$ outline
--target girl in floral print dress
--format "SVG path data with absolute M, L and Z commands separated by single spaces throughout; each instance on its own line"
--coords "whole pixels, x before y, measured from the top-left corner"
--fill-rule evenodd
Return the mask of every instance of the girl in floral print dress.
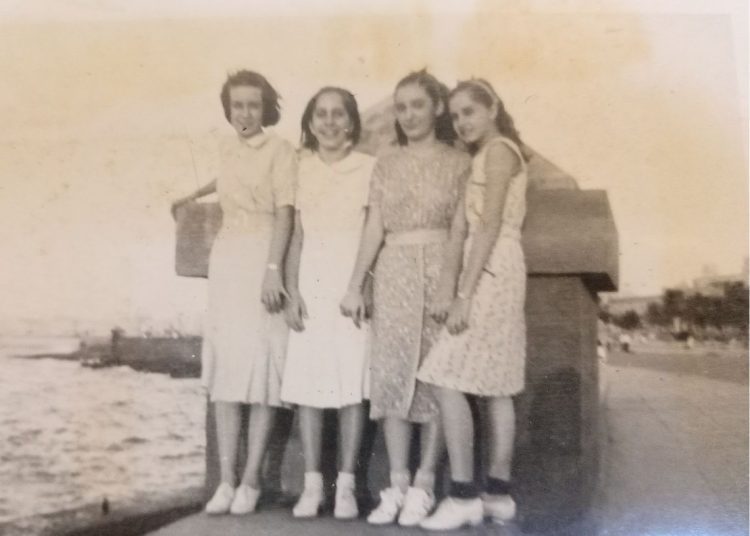
M 453 123 L 460 137 L 474 154 L 471 177 L 468 183 L 464 208 L 469 230 L 465 261 L 455 298 L 447 312 L 440 315 L 446 326 L 418 373 L 418 379 L 432 385 L 440 409 L 450 460 L 452 482 L 449 494 L 432 516 L 421 523 L 421 527 L 433 530 L 447 530 L 481 523 L 485 515 L 500 523 L 515 517 L 515 504 L 509 493 L 509 484 L 515 420 L 512 396 L 522 391 L 524 384 L 526 334 L 524 314 L 526 271 L 520 240 L 520 231 L 525 216 L 526 164 L 519 136 L 499 97 L 488 83 L 482 80 L 472 80 L 459 84 L 451 93 L 449 104 Z M 486 397 L 489 412 L 491 447 L 486 492 L 480 500 L 474 480 L 474 427 L 466 393 Z M 461 251 L 455 250 L 454 254 L 460 259 Z
M 439 333 L 441 325 L 430 315 L 435 307 L 446 309 L 453 294 L 454 278 L 440 275 L 445 255 L 451 242 L 461 243 L 464 236 L 452 236 L 450 230 L 461 199 L 470 164 L 469 156 L 447 144 L 455 137 L 447 112 L 447 90 L 432 76 L 422 71 L 408 75 L 398 83 L 394 97 L 397 130 L 400 145 L 378 159 L 372 177 L 368 204 L 369 211 L 348 292 L 341 304 L 342 312 L 359 322 L 364 314 L 362 288 L 368 271 L 375 258 L 371 361 L 371 419 L 382 419 L 391 472 L 391 486 L 381 492 L 381 503 L 367 518 L 371 524 L 385 524 L 397 521 L 404 526 L 417 525 L 434 506 L 434 472 L 442 450 L 442 435 L 436 402 L 428 386 L 417 380 L 416 373 Z M 408 456 L 413 423 L 422 423 L 422 444 L 420 465 L 412 484 L 408 466 Z

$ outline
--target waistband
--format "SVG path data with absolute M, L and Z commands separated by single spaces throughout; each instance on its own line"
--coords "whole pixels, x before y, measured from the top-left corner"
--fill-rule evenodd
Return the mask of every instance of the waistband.
M 386 245 L 422 245 L 446 242 L 449 237 L 449 233 L 447 229 L 417 229 L 415 230 L 392 233 L 388 233 L 385 238 Z
M 503 225 L 500 230 L 499 237 L 511 238 L 519 240 L 521 239 L 521 231 L 519 228 L 507 226 L 508 225 Z

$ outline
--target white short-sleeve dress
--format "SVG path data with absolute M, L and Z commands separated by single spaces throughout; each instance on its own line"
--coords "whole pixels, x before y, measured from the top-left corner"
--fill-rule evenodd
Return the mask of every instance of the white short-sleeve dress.
M 280 391 L 288 338 L 288 329 L 283 314 L 269 314 L 261 302 L 261 288 L 266 269 L 275 212 L 278 208 L 295 204 L 297 177 L 297 155 L 291 144 L 273 134 L 264 132 L 248 139 L 234 137 L 223 140 L 220 146 L 220 169 L 217 181 L 217 192 L 223 212 L 222 226 L 212 247 L 209 263 L 208 288 L 209 296 L 202 351 L 202 381 L 213 401 L 248 403 L 281 406 Z
M 307 153 L 300 159 L 298 205 L 304 236 L 300 264 L 299 287 L 309 315 L 302 333 L 291 332 L 281 394 L 283 402 L 321 408 L 338 408 L 359 403 L 368 396 L 369 377 L 367 352 L 368 330 L 366 325 L 359 329 L 354 326 L 352 320 L 341 315 L 339 303 L 346 290 L 356 257 L 364 219 L 370 178 L 375 159 L 359 152 L 352 152 L 343 159 L 331 164 L 324 163 L 316 153 Z

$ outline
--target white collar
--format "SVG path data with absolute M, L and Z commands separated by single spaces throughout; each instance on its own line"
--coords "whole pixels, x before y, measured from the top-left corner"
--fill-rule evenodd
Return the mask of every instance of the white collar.
M 249 138 L 239 137 L 240 141 L 255 149 L 262 147 L 271 137 L 270 133 L 264 131 L 263 131 Z
M 348 155 L 340 160 L 331 163 L 327 163 L 322 160 L 317 152 L 314 155 L 319 164 L 336 172 L 342 174 L 350 173 L 356 170 L 362 166 L 365 159 L 362 158 L 362 154 L 352 150 Z

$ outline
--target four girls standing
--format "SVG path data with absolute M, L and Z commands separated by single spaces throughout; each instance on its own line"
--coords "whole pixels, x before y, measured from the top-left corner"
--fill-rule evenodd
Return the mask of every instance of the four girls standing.
M 204 382 L 215 406 L 222 481 L 205 510 L 210 513 L 247 513 L 253 511 L 260 491 L 259 472 L 276 406 L 297 404 L 305 463 L 305 488 L 293 511 L 296 517 L 316 516 L 324 498 L 320 464 L 323 408 L 338 408 L 341 433 L 335 512 L 337 518 L 357 518 L 353 474 L 364 422 L 362 400 L 370 397 L 370 419 L 382 419 L 392 480 L 367 521 L 442 530 L 478 523 L 487 515 L 502 523 L 516 513 L 509 489 L 514 416 L 511 396 L 523 390 L 525 350 L 525 269 L 519 240 L 525 209 L 525 165 L 520 139 L 494 90 L 484 81 L 461 82 L 451 93 L 425 70 L 410 74 L 398 83 L 393 97 L 399 146 L 383 153 L 377 160 L 352 151 L 362 129 L 354 95 L 340 88 L 324 87 L 310 100 L 302 119 L 302 156 L 298 159 L 289 144 L 262 130 L 279 119 L 278 95 L 261 75 L 244 70 L 229 77 L 222 92 L 225 115 L 238 134 L 223 149 L 220 179 L 174 205 L 217 190 L 225 218 L 211 254 L 209 274 L 209 307 L 204 347 Z M 485 493 L 480 500 L 473 477 L 473 427 L 466 394 L 488 397 L 492 451 Z M 433 514 L 435 473 L 446 438 L 451 465 L 451 492 Z M 242 404 L 251 404 L 247 464 L 238 487 L 234 475 Z M 413 424 L 421 424 L 421 461 L 413 480 L 407 467 Z M 473 156 L 452 147 L 457 132 Z M 370 331 L 358 329 L 372 309 Z

